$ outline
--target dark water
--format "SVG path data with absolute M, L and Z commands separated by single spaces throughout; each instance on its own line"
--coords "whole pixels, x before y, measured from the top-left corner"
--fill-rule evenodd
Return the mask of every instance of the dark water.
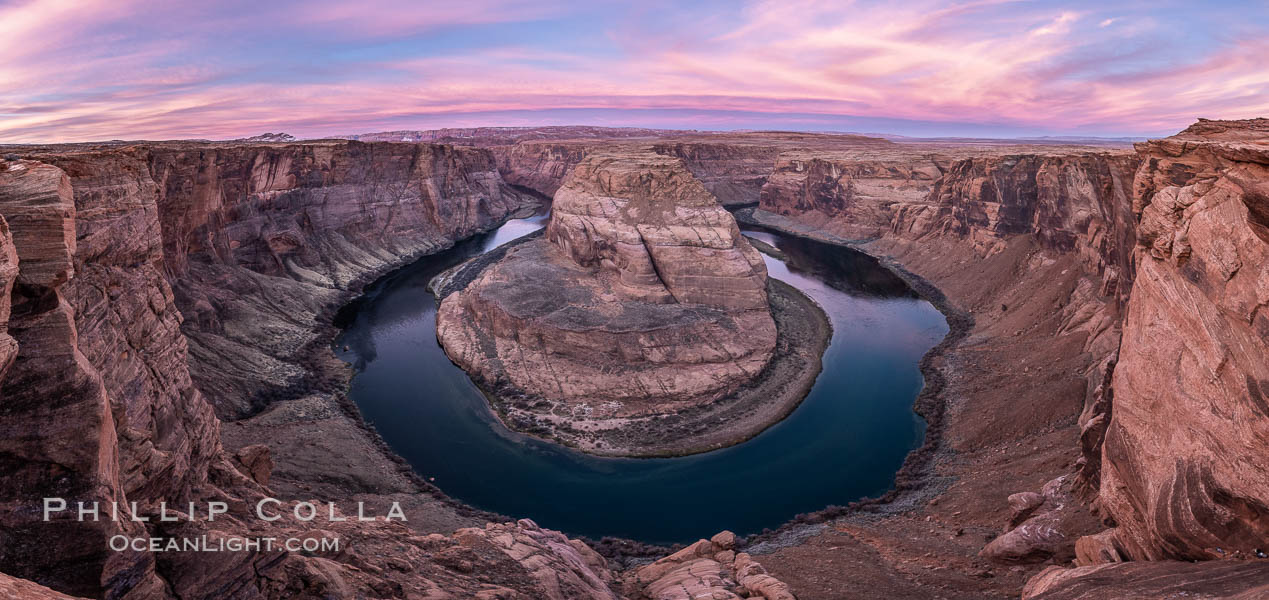
M 513 221 L 493 233 L 466 242 L 447 253 L 426 258 L 375 284 L 361 301 L 341 312 L 337 354 L 358 368 L 350 392 L 365 416 L 399 454 L 448 494 L 471 505 L 515 517 L 530 517 L 544 526 L 595 538 L 611 535 L 655 543 L 690 542 L 728 528 L 742 535 L 776 527 L 797 514 L 886 492 L 906 454 L 920 444 L 926 425 L 910 408 L 923 383 L 917 366 L 920 357 L 947 333 L 941 314 L 866 256 L 804 240 L 763 232 L 745 232 L 783 250 L 790 264 L 766 257 L 770 274 L 801 289 L 827 310 L 835 330 L 824 360 L 824 370 L 808 397 L 792 415 L 744 444 L 700 455 L 668 459 L 618 459 L 596 458 L 510 432 L 492 417 L 484 399 L 463 371 L 450 362 L 435 340 L 435 299 L 425 288 L 429 279 L 452 264 L 542 227 L 544 217 Z

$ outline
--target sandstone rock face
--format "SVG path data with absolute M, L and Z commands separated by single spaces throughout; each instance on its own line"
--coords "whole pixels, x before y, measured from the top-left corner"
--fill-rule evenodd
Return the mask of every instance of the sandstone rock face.
M 507 183 L 532 189 L 546 196 L 553 196 L 568 175 L 590 150 L 591 144 L 583 142 L 544 142 L 532 141 L 494 148 L 499 171 Z
M 520 205 L 520 199 L 497 175 L 491 154 L 483 150 L 434 145 L 338 143 L 329 142 L 278 146 L 235 146 L 200 148 L 157 148 L 152 150 L 151 169 L 154 180 L 163 187 L 161 202 L 166 257 L 174 274 L 185 275 L 192 259 L 248 268 L 256 272 L 315 282 L 332 287 L 346 285 L 387 253 L 411 254 L 421 242 L 464 237 L 480 231 Z M 374 235 L 374 247 L 359 247 Z
M 1074 537 L 1064 517 L 1067 511 L 1073 509 L 1076 502 L 1067 475 L 1048 482 L 1040 493 L 1022 492 L 1009 496 L 1009 502 L 1012 513 L 1008 530 L 985 546 L 979 556 L 999 563 L 1008 564 L 1037 563 L 1046 561 L 1065 562 L 1074 557 Z
M 1269 574 L 1264 566 L 1254 561 L 1217 561 L 1198 563 L 1159 561 L 1108 564 L 1070 569 L 1051 567 L 1029 581 L 1022 593 L 1022 600 L 1154 600 L 1162 598 L 1199 598 L 1215 600 L 1256 600 L 1269 596 Z
M 832 153 L 818 152 L 785 153 L 764 187 L 760 214 L 785 215 L 794 226 L 854 240 L 880 238 L 878 249 L 884 252 L 905 251 L 913 246 L 967 246 L 976 262 L 1005 254 L 1011 243 L 1026 238 L 1042 252 L 1037 264 L 1017 266 L 1028 270 L 1042 267 L 1064 256 L 1075 256 L 1082 276 L 1061 305 L 1061 336 L 1083 336 L 1082 349 L 1098 361 L 1081 375 L 1086 379 L 1085 407 L 1080 417 L 1085 457 L 1081 459 L 1077 488 L 1085 496 L 1097 487 L 1102 434 L 1110 416 L 1111 385 L 1108 376 L 1114 368 L 1113 356 L 1119 345 L 1118 329 L 1132 283 L 1136 220 L 1131 210 L 1133 172 L 1140 160 L 1129 152 L 1044 148 L 1004 148 L 997 151 L 955 146 L 896 145 Z
M 264 493 L 272 461 L 265 446 L 246 447 L 229 457 L 220 447 L 219 422 L 193 383 L 187 364 L 223 369 L 233 354 L 188 354 L 185 335 L 238 336 L 235 341 L 258 356 L 262 339 L 287 330 L 249 331 L 239 307 L 270 307 L 253 313 L 306 318 L 283 300 L 288 293 L 312 306 L 345 293 L 341 286 L 496 223 L 523 200 L 501 182 L 486 151 L 392 145 L 339 152 L 340 146 L 176 145 L 48 153 L 34 160 L 6 161 L 0 173 L 0 349 L 0 414 L 0 462 L 5 476 L 0 495 L 0 570 L 74 594 L 125 598 L 348 597 L 414 594 L 441 597 L 488 597 L 611 598 L 604 561 L 579 542 L 522 523 L 504 526 L 516 542 L 502 550 L 491 545 L 472 551 L 480 577 L 444 566 L 428 549 L 467 555 L 455 538 L 443 536 L 401 550 L 410 529 L 383 523 L 332 526 L 340 538 L 355 538 L 355 550 L 314 557 L 289 552 L 157 553 L 108 550 L 110 535 L 229 538 L 246 535 L 313 536 L 308 524 L 263 524 L 246 513 Z M 214 522 L 158 523 L 158 502 L 178 507 L 209 500 L 228 501 L 232 514 Z M 334 182 L 324 187 L 310 171 L 282 168 L 290 151 L 299 156 L 319 155 L 333 147 L 329 164 Z M 75 520 L 75 502 L 120 505 L 122 522 Z M 40 511 L 42 497 L 65 497 L 72 508 L 43 523 Z M 245 184 L 226 163 L 254 165 Z M 37 595 L 35 586 L 7 579 L 0 584 Z M 302 327 L 312 336 L 314 310 Z M 133 511 L 151 522 L 131 523 Z M 490 572 L 498 574 L 500 585 L 488 584 Z M 180 306 L 196 317 L 182 321 Z M 233 296 L 233 304 L 208 301 Z
M 66 174 L 74 198 L 76 243 L 74 277 L 64 288 L 68 304 L 72 307 L 78 336 L 77 347 L 102 378 L 119 438 L 120 483 L 127 498 L 141 502 L 188 501 L 193 489 L 205 483 L 207 467 L 219 451 L 219 426 L 207 402 L 194 386 L 188 371 L 188 350 L 173 290 L 163 272 L 165 265 L 157 188 L 148 175 L 146 164 L 133 154 L 109 158 L 70 156 L 53 162 Z
M 1137 270 L 1113 381 L 1113 410 L 1103 447 L 1099 506 L 1116 525 L 1111 533 L 1086 540 L 1084 561 L 1132 559 L 1199 559 L 1251 553 L 1269 538 L 1269 467 L 1263 451 L 1269 441 L 1269 303 L 1269 240 L 1264 235 L 1264 211 L 1269 183 L 1269 120 L 1237 122 L 1202 122 L 1174 137 L 1138 145 L 1144 161 L 1136 176 L 1135 210 L 1139 213 Z
M 0 501 L 0 565 L 7 574 L 53 582 L 71 593 L 93 596 L 102 594 L 107 572 L 128 572 L 140 588 L 153 587 L 152 558 L 141 553 L 110 553 L 105 542 L 110 536 L 138 530 L 130 523 L 80 521 L 70 518 L 41 519 L 42 497 L 59 497 L 105 504 L 124 500 L 125 465 L 137 468 L 123 453 L 140 448 L 120 439 L 112 409 L 127 400 L 111 397 L 102 374 L 81 349 L 75 309 L 69 299 L 68 283 L 75 274 L 75 206 L 68 177 L 58 168 L 31 161 L 18 161 L 0 174 L 0 212 L 9 224 L 19 266 L 7 327 L 19 350 L 0 383 L 0 472 L 6 473 Z M 189 440 L 181 438 L 173 450 L 187 449 Z
M 798 217 L 814 224 L 829 225 L 836 234 L 853 239 L 872 238 L 890 230 L 901 212 L 907 221 L 918 221 L 931 211 L 920 211 L 921 216 L 914 215 L 924 203 L 932 186 L 943 174 L 936 157 L 916 154 L 888 160 L 871 152 L 833 153 L 799 151 L 781 154 L 761 191 L 760 208 L 777 214 Z M 922 223 L 904 223 L 909 227 L 921 227 Z
M 629 297 L 656 303 L 698 304 L 736 310 L 766 310 L 766 268 L 759 254 L 744 239 L 730 214 L 720 207 L 711 194 L 672 157 L 642 153 L 593 154 L 577 167 L 555 197 L 552 217 L 546 231 L 547 238 L 582 267 L 597 267 L 602 274 L 615 274 L 617 283 Z
M 75 598 L 55 591 L 23 579 L 19 579 L 0 573 L 0 597 L 25 600 L 75 600 Z
M 717 400 L 755 377 L 772 357 L 777 333 L 768 302 L 765 263 L 741 235 L 733 219 L 676 158 L 645 152 L 591 153 L 556 193 L 552 216 L 544 237 L 511 247 L 498 261 L 480 271 L 469 285 L 445 298 L 438 312 L 438 336 L 450 357 L 491 388 L 556 403 L 552 413 L 598 412 L 613 419 L 664 414 Z
M 461 546 L 474 549 L 489 545 L 529 570 L 533 583 L 531 587 L 513 592 L 551 600 L 588 599 L 618 600 L 618 596 L 609 588 L 614 579 L 605 559 L 583 543 L 569 539 L 559 532 L 543 529 L 530 519 L 522 519 L 516 523 L 491 524 L 482 529 L 459 529 L 453 537 Z M 484 591 L 485 597 L 494 598 L 503 597 L 494 591 Z M 482 565 L 475 564 L 474 569 L 480 569 Z
M 11 307 L 11 292 L 18 273 L 18 265 L 17 252 L 12 241 L 12 236 L 7 223 L 0 216 L 0 381 L 15 358 L 18 350 L 16 342 L 8 332 L 8 325 Z
M 708 540 L 703 539 L 673 554 L 648 565 L 635 569 L 626 575 L 624 585 L 629 597 L 653 600 L 693 600 L 701 598 L 724 600 L 747 598 L 763 598 L 769 600 L 796 600 L 787 585 L 768 574 L 765 569 L 748 554 L 734 551 L 735 535 L 725 531 Z
M 984 255 L 999 251 L 1006 239 L 1018 235 L 1032 235 L 1047 251 L 1079 253 L 1091 274 L 1105 278 L 1106 293 L 1125 298 L 1130 287 L 1130 262 L 1135 220 L 1131 214 L 1132 180 L 1138 159 L 1130 152 L 1040 149 L 1021 154 L 1007 148 L 995 152 L 963 147 L 894 145 L 845 151 L 787 152 L 781 155 L 763 189 L 760 210 L 796 218 L 799 223 L 819 227 L 847 240 L 883 237 L 905 239 L 952 235 L 970 240 Z
M 757 203 L 763 186 L 772 172 L 775 159 L 780 150 L 773 144 L 737 139 L 733 141 L 688 141 L 655 145 L 653 149 L 658 153 L 679 158 L 699 181 L 725 206 L 743 205 Z
M 146 149 L 136 173 L 141 185 L 157 187 L 157 212 L 163 236 L 163 259 L 191 344 L 193 378 L 222 416 L 239 418 L 276 399 L 337 386 L 333 378 L 312 375 L 312 369 L 293 358 L 315 339 L 313 324 L 319 314 L 363 280 L 486 229 L 534 201 L 511 189 L 497 174 L 492 155 L 486 150 L 429 145 L 327 142 L 283 145 L 160 146 Z M 82 188 L 98 190 L 95 180 L 84 178 Z
M 921 235 L 941 230 L 968 237 L 989 252 L 1001 239 L 1020 234 L 1033 235 L 1043 248 L 1058 252 L 1074 252 L 1080 256 L 1087 272 L 1102 278 L 1102 293 L 1123 302 L 1131 283 L 1130 261 L 1134 230 L 1131 212 L 1132 176 L 1139 159 L 1125 152 L 1077 152 L 1070 154 L 1046 154 L 974 158 L 957 161 L 947 168 L 947 174 L 935 183 L 928 199 L 938 213 L 934 220 L 914 222 L 911 215 L 901 215 L 893 225 L 894 231 Z
M 1048 254 L 1074 254 L 1085 277 L 1062 309 L 1070 325 L 1063 333 L 1087 333 L 1084 350 L 1095 357 L 1105 357 L 1085 373 L 1087 392 L 1079 422 L 1084 455 L 1078 464 L 1077 491 L 1089 496 L 1099 483 L 1101 439 L 1110 417 L 1110 399 L 1113 395 L 1109 378 L 1120 341 L 1119 329 L 1132 284 L 1134 269 L 1133 249 L 1137 233 L 1131 208 L 1133 170 L 1141 159 L 1124 152 L 1075 152 L 1066 154 L 1050 152 L 1036 154 L 970 158 L 954 162 L 932 188 L 927 208 L 902 212 L 892 226 L 895 234 L 925 239 L 953 234 L 967 240 L 985 256 L 1001 251 L 1011 237 L 1028 236 Z

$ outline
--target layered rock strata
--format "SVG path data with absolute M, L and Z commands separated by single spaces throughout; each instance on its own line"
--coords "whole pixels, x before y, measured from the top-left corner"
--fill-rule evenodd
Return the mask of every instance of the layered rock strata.
M 446 536 L 421 537 L 405 525 L 381 522 L 330 524 L 325 531 L 297 521 L 261 522 L 250 509 L 267 494 L 273 460 L 265 446 L 245 446 L 232 455 L 221 448 L 219 422 L 189 374 L 203 359 L 187 353 L 186 338 L 236 329 L 243 348 L 260 352 L 278 329 L 250 332 L 240 313 L 210 302 L 211 315 L 183 321 L 178 304 L 196 316 L 207 293 L 238 289 L 237 305 L 267 306 L 269 318 L 293 309 L 283 294 L 327 290 L 329 297 L 347 297 L 339 286 L 498 222 L 521 198 L 502 183 L 484 151 L 394 145 L 378 148 L 318 144 L 286 146 L 212 145 L 133 147 L 43 154 L 44 161 L 5 160 L 0 171 L 0 284 L 4 291 L 0 381 L 0 462 L 5 475 L 0 491 L 0 570 L 76 595 L 117 598 L 431 597 L 613 598 L 604 561 L 583 545 L 528 523 L 508 524 Z M 316 555 L 282 551 L 202 552 L 111 551 L 106 540 L 115 535 L 185 539 L 255 537 L 340 538 L 348 549 Z M 188 502 L 207 503 L 224 500 L 231 510 L 214 522 L 187 519 Z M 292 157 L 308 156 L 334 183 L 325 187 L 312 171 L 286 167 Z M 45 522 L 40 515 L 44 496 L 65 498 L 70 508 Z M 98 502 L 100 519 L 77 519 L 77 502 Z M 249 165 L 263 178 L 239 180 L 226 163 Z M 6 575 L 0 585 L 35 595 L 45 592 Z M 159 522 L 160 502 L 177 511 L 176 522 Z M 397 172 L 377 163 L 387 154 L 402 165 Z M 204 369 L 224 368 L 211 359 Z M 109 516 L 117 503 L 121 519 Z M 317 324 L 303 323 L 307 336 Z
M 761 598 L 767 600 L 796 600 L 787 585 L 768 574 L 766 570 L 747 553 L 736 551 L 736 535 L 725 530 L 708 540 L 702 539 L 669 556 L 628 572 L 624 578 L 624 588 L 630 597 L 652 600 L 694 600 L 700 598 L 723 600 L 738 600 L 742 598 Z
M 188 467 L 190 457 L 203 440 L 191 440 L 171 425 L 185 425 L 184 420 L 169 421 L 163 433 L 173 433 L 161 440 L 144 421 L 129 428 L 127 398 L 110 395 L 105 376 L 80 347 L 82 323 L 77 323 L 71 283 L 76 274 L 76 209 L 69 179 L 60 169 L 34 161 L 11 161 L 0 175 L 0 212 L 9 224 L 18 264 L 7 322 L 8 332 L 17 343 L 17 353 L 0 383 L 0 435 L 0 471 L 5 474 L 0 506 L 0 565 L 8 574 L 58 582 L 61 589 L 76 594 L 98 596 L 105 584 L 103 573 L 128 573 L 142 589 L 155 587 L 152 558 L 139 552 L 110 553 L 105 544 L 112 535 L 136 533 L 139 528 L 131 523 L 81 521 L 62 517 L 45 523 L 39 510 L 44 497 L 69 497 L 105 505 L 124 500 L 127 484 L 162 486 L 175 493 L 189 481 L 190 471 L 168 472 L 171 482 L 153 478 L 167 467 Z M 155 472 L 144 468 L 152 461 L 158 463 Z M 171 349 L 157 345 L 152 348 L 161 354 Z M 190 420 L 196 427 L 207 421 Z
M 850 239 L 868 239 L 877 237 L 893 228 L 900 212 L 904 211 L 905 227 L 924 228 L 922 220 L 930 217 L 911 208 L 923 206 L 932 186 L 942 177 L 946 161 L 940 157 L 916 154 L 900 158 L 881 156 L 871 152 L 836 153 L 797 151 L 781 154 L 760 192 L 760 209 L 777 214 L 796 217 L 805 223 L 831 228 L 835 234 Z
M 1113 379 L 1113 409 L 1101 454 L 1101 478 L 1097 504 L 1115 528 L 1079 544 L 1082 563 L 1124 560 L 1206 559 L 1253 555 L 1269 541 L 1269 468 L 1263 451 L 1269 440 L 1269 266 L 1269 119 L 1243 122 L 1200 122 L 1176 136 L 1138 145 L 1143 163 L 1136 176 L 1134 210 L 1139 215 L 1136 275 Z
M 1078 351 L 1089 358 L 1080 366 L 1086 389 L 1079 421 L 1084 452 L 1075 486 L 1085 496 L 1098 486 L 1101 437 L 1109 417 L 1110 377 L 1119 340 L 1119 327 L 1132 283 L 1136 221 L 1132 213 L 1133 173 L 1141 159 L 1124 151 L 1040 148 L 1025 154 L 1009 147 L 993 154 L 970 148 L 916 146 L 906 150 L 871 150 L 818 157 L 814 153 L 785 156 L 764 187 L 758 217 L 806 232 L 820 232 L 846 243 L 870 242 L 872 251 L 899 257 L 900 261 L 926 262 L 925 253 L 936 259 L 941 251 L 974 262 L 1018 255 L 1023 244 L 1043 255 L 1026 257 L 1035 264 L 1013 266 L 1016 271 L 1073 259 L 1078 275 L 1057 308 L 1061 322 L 1057 335 L 1080 339 Z M 992 313 L 1007 314 L 1011 302 L 1005 301 Z
M 1072 569 L 1051 567 L 1029 581 L 1022 593 L 1022 600 L 1154 600 L 1162 598 L 1201 598 L 1211 600 L 1256 600 L 1269 596 L 1269 577 L 1263 564 L 1241 561 L 1222 561 L 1214 563 L 1190 563 L 1174 561 L 1156 561 L 1103 564 Z
M 806 154 L 813 148 L 815 155 L 831 155 L 850 147 L 857 152 L 898 147 L 891 142 L 876 138 L 853 135 L 811 134 L 784 132 L 721 133 L 717 132 L 681 132 L 642 130 L 607 130 L 595 131 L 591 128 L 545 128 L 551 131 L 513 136 L 481 135 L 477 130 L 470 136 L 455 139 L 474 145 L 488 147 L 497 156 L 499 171 L 509 183 L 531 189 L 548 196 L 553 195 L 576 165 L 591 151 L 648 148 L 657 153 L 679 158 L 688 169 L 725 207 L 755 204 L 768 177 L 784 163 L 776 158 L 785 152 Z
M 490 228 L 514 212 L 537 202 L 513 190 L 500 178 L 488 151 L 448 146 L 346 143 L 153 149 L 148 156 L 150 176 L 160 188 L 159 207 L 164 237 L 164 256 L 192 344 L 195 378 L 223 416 L 241 417 L 278 398 L 318 391 L 333 391 L 339 383 L 331 377 L 312 377 L 297 358 L 315 338 L 312 321 L 369 275 L 382 272 Z M 270 332 L 262 345 L 260 330 Z
M 975 320 L 961 346 L 931 364 L 948 406 L 940 443 L 954 451 L 929 469 L 939 493 L 902 495 L 890 512 L 836 520 L 798 543 L 762 558 L 764 565 L 795 589 L 824 597 L 885 594 L 918 598 L 1016 595 L 1035 566 L 998 567 L 975 555 L 987 544 L 1012 563 L 1065 558 L 1073 531 L 1096 531 L 1043 483 L 1069 471 L 1114 528 L 1074 544 L 1081 563 L 1162 558 L 1246 558 L 1197 562 L 1143 561 L 1049 569 L 1026 586 L 1028 599 L 1153 597 L 1171 594 L 1240 598 L 1263 597 L 1266 573 L 1249 541 L 1264 538 L 1262 458 L 1246 449 L 1263 447 L 1264 287 L 1266 121 L 1201 122 L 1178 137 L 1139 145 L 1140 158 L 1117 152 L 935 149 L 909 144 L 897 149 L 946 172 L 921 196 L 926 179 L 882 176 L 889 168 L 852 176 L 842 157 L 824 155 L 815 180 L 799 179 L 792 159 L 764 184 L 768 207 L 803 233 L 880 238 L 866 245 L 936 283 Z M 358 279 L 495 221 L 500 211 L 471 207 L 482 177 L 512 198 L 493 170 L 459 157 L 417 179 L 388 164 L 423 164 L 422 155 L 463 156 L 492 165 L 492 155 L 430 146 L 321 143 L 317 144 L 165 144 L 63 149 L 18 149 L 30 159 L 0 162 L 0 355 L 3 495 L 0 499 L 0 590 L 48 594 L 11 574 L 37 579 L 65 593 L 118 597 L 271 597 L 302 596 L 613 597 L 605 587 L 628 584 L 580 544 L 522 521 L 433 537 L 393 524 L 335 527 L 355 540 L 354 551 L 324 555 L 114 555 L 97 552 L 108 533 L 208 533 L 208 529 L 62 522 L 38 525 L 30 499 L 50 492 L 84 500 L 142 499 L 141 513 L 153 516 L 155 499 L 227 498 L 236 516 L 210 532 L 222 536 L 251 530 L 240 506 L 263 494 L 270 461 L 289 468 L 295 457 L 217 450 L 208 397 L 226 414 L 248 414 L 259 401 L 305 417 L 329 437 L 336 394 L 288 386 L 310 367 L 293 359 L 315 336 L 310 320 Z M 645 577 L 627 596 L 688 591 L 743 595 L 739 558 L 711 545 L 699 565 L 661 563 L 666 579 Z M 442 223 L 393 230 L 398 205 L 416 212 L 425 193 L 374 196 L 405 181 L 405 188 L 436 189 Z M 313 219 L 363 197 L 379 197 L 361 231 L 340 228 L 353 212 L 314 228 Z M 1132 199 L 1124 201 L 1124 175 L 1139 163 Z M 1041 525 L 1060 524 L 1064 541 L 1052 547 Z M 294 401 L 248 397 L 263 389 L 300 396 Z M 308 533 L 303 526 L 280 524 L 255 533 Z M 386 249 L 384 238 L 411 237 L 429 241 Z M 188 372 L 180 369 L 181 337 L 189 339 Z M 864 178 L 882 182 L 864 194 Z
M 11 292 L 18 273 L 17 252 L 12 240 L 12 236 L 7 223 L 0 216 L 0 378 L 4 375 L 16 356 L 18 350 L 16 340 L 8 333 L 8 326 L 11 308 Z
M 734 220 L 676 158 L 645 151 L 590 153 L 557 192 L 545 237 L 514 246 L 491 265 L 469 270 L 461 287 L 445 296 L 438 313 L 438 335 L 448 354 L 501 398 L 512 398 L 546 429 L 654 427 L 648 420 L 711 404 L 736 393 L 765 370 L 777 347 L 777 328 L 771 312 L 765 263 L 739 232 Z M 569 439 L 591 451 L 622 454 L 621 448 L 584 445 L 580 435 Z
M 1038 481 L 996 504 L 1014 511 L 1004 535 L 989 534 L 980 558 L 1004 564 L 1064 561 L 1074 553 L 1079 564 L 1166 559 L 1233 559 L 1194 564 L 1166 561 L 1051 569 L 1027 586 L 1026 598 L 1150 598 L 1179 593 L 1235 598 L 1260 597 L 1269 575 L 1252 546 L 1263 546 L 1266 488 L 1261 480 L 1264 415 L 1258 410 L 1265 353 L 1263 328 L 1264 202 L 1266 121 L 1201 122 L 1175 137 L 1137 145 L 1137 154 L 1054 150 L 952 160 L 924 200 L 892 205 L 890 222 L 867 247 L 936 282 L 976 319 L 971 335 L 944 363 L 950 376 L 948 445 L 958 458 L 933 470 L 956 478 L 948 490 L 913 516 L 958 525 L 955 537 L 975 531 L 984 515 L 976 506 L 999 493 L 978 483 L 983 468 L 1018 479 L 1064 475 L 1042 487 Z M 925 529 L 903 517 L 890 517 L 883 527 L 851 525 L 855 540 L 888 555 L 880 561 L 858 560 L 857 571 L 898 568 L 910 578 L 938 581 L 943 590 L 975 588 L 955 575 L 939 574 L 900 552 Z M 826 199 L 817 206 L 787 201 L 784 215 L 761 211 L 757 215 L 776 226 L 848 242 L 857 221 L 828 214 Z M 1002 584 L 1001 570 L 969 561 L 962 574 L 984 578 L 983 588 Z M 806 179 L 795 180 L 766 198 L 798 198 Z M 1068 393 L 1055 384 L 1073 372 L 1085 382 Z M 1011 388 L 1001 375 L 1028 382 L 1003 403 L 1000 393 Z M 804 582 L 778 559 L 768 562 L 791 583 Z M 1113 529 L 1079 538 L 1096 530 L 1088 508 Z M 826 182 L 835 196 L 850 198 L 848 186 Z M 803 560 L 799 567 L 815 572 L 816 562 Z M 775 174 L 766 185 L 782 185 Z

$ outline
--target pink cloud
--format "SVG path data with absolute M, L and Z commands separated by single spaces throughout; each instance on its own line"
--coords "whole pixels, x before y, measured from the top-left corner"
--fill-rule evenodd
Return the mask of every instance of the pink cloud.
M 488 125 L 507 111 L 572 109 L 717 111 L 709 123 L 733 123 L 726 113 L 846 115 L 926 121 L 989 123 L 1056 130 L 1164 131 L 1181 128 L 1196 116 L 1241 117 L 1269 114 L 1269 71 L 1262 66 L 1269 49 L 1267 36 L 1248 34 L 1182 59 L 1162 59 L 1145 37 L 1152 24 L 1140 19 L 1108 28 L 1123 17 L 1000 1 L 873 4 L 810 0 L 749 3 L 732 19 L 715 18 L 663 27 L 656 17 L 671 10 L 657 5 L 630 19 L 612 18 L 605 33 L 613 47 L 602 52 L 569 50 L 554 44 L 481 38 L 457 49 L 431 52 L 406 47 L 399 54 L 350 60 L 328 51 L 327 34 L 353 40 L 352 51 L 482 23 L 520 24 L 569 14 L 569 6 L 516 0 L 482 0 L 417 8 L 415 3 L 393 0 L 371 6 L 315 1 L 290 11 L 273 4 L 247 15 L 203 6 L 162 11 L 147 3 L 131 0 L 77 2 L 37 0 L 0 9 L 0 141 L 56 141 L 115 138 L 230 137 L 283 128 L 302 135 L 349 133 L 408 122 L 413 117 Z M 277 58 L 272 49 L 292 43 L 312 53 Z M 227 57 L 245 43 L 260 45 L 259 55 Z M 262 64 L 278 70 L 279 81 L 271 81 Z

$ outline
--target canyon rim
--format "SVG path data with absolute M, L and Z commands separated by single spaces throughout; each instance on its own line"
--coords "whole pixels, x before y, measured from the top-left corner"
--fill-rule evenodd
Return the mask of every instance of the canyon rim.
M 1256 5 L 1124 7 L 1084 3 L 708 3 L 666 5 L 488 2 L 236 6 L 31 0 L 1 5 L 0 176 L 0 598 L 182 599 L 793 600 L 874 598 L 1072 600 L 1269 599 L 1269 131 L 1268 10 Z

